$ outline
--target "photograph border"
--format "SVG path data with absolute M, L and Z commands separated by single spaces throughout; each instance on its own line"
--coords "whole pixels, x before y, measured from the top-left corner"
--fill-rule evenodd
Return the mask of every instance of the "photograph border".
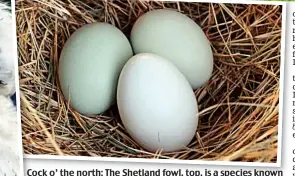
M 19 165 L 20 163 L 19 172 L 20 176 L 24 176 L 26 174 L 22 171 L 24 171 L 24 157 L 22 135 L 22 125 L 21 112 L 21 108 L 20 103 L 21 105 L 20 94 L 19 78 L 18 59 L 17 35 L 16 18 L 16 13 L 15 0 L 11 0 L 11 5 L 12 25 L 12 30 L 13 46 L 14 58 L 13 56 L 15 69 L 14 68 L 15 74 L 15 85 L 16 91 L 15 89 L 16 99 L 16 105 L 15 103 L 17 113 L 15 114 L 17 114 L 18 132 L 18 143 Z
M 280 87 L 279 94 L 279 110 L 278 115 L 279 113 L 278 126 L 278 135 L 277 160 L 277 164 L 278 164 L 280 168 L 282 164 L 282 154 L 283 134 L 283 118 L 285 114 L 284 113 L 284 95 L 285 83 L 285 79 L 284 79 L 286 75 L 285 72 L 285 67 L 286 61 L 285 63 L 286 55 L 286 40 L 287 12 L 287 2 L 284 2 L 284 5 L 282 5 L 282 24 L 281 39 L 282 37 L 281 44 L 281 49 L 280 76 L 280 82 L 279 89 Z
M 186 164 L 193 165 L 191 164 L 204 165 L 219 165 L 234 166 L 238 166 L 253 167 L 251 166 L 260 167 L 281 167 L 282 139 L 283 112 L 284 87 L 285 67 L 285 62 L 286 26 L 286 17 L 287 13 L 286 10 L 287 6 L 287 2 L 278 1 L 244 0 L 182 0 L 160 0 L 163 1 L 189 2 L 212 3 L 218 3 L 251 4 L 278 5 L 282 5 L 282 18 L 281 41 L 280 68 L 279 97 L 279 106 L 278 129 L 278 136 L 277 159 L 276 163 L 248 162 L 230 161 L 219 161 L 197 160 L 187 160 L 157 159 L 135 158 L 127 158 L 92 156 L 67 156 L 51 155 L 43 154 L 41 155 L 23 154 L 23 159 L 35 159 L 66 160 L 95 161 L 118 162 L 123 162 L 150 163 L 173 164 Z M 19 81 L 16 85 L 17 85 L 18 89 L 16 94 L 17 96 L 17 100 L 20 100 L 19 85 Z M 17 105 L 18 109 L 18 114 L 21 122 L 20 104 L 21 102 L 19 101 Z M 14 8 L 13 11 L 13 17 L 15 17 L 15 4 L 14 0 L 12 0 Z M 16 77 L 18 80 L 18 71 Z M 19 125 L 22 131 L 21 123 Z M 13 26 L 16 27 L 16 22 Z M 22 141 L 22 138 L 19 140 Z

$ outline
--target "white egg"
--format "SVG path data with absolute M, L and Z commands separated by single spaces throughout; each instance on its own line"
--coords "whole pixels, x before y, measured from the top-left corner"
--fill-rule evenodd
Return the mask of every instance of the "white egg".
M 134 56 L 125 64 L 119 78 L 117 93 L 117 100 L 119 112 L 123 123 L 126 129 L 132 138 L 145 149 L 153 152 L 160 150 L 167 152 L 179 150 L 188 145 L 193 138 L 197 129 L 198 119 L 197 112 L 198 114 L 197 102 L 193 90 L 183 74 L 169 61 L 157 55 L 153 54 L 142 53 Z

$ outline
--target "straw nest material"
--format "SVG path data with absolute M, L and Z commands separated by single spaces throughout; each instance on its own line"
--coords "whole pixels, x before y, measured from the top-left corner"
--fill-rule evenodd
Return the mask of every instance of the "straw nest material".
M 96 156 L 196 160 L 206 160 L 276 162 L 277 158 L 278 139 L 280 59 L 282 16 L 282 7 L 273 5 L 218 4 L 214 3 L 163 2 L 133 1 L 98 1 L 92 0 L 82 1 L 78 0 L 66 1 L 18 0 L 16 4 L 16 12 L 18 44 L 22 123 L 24 151 L 27 154 L 39 154 L 85 156 Z M 201 26 L 211 43 L 214 56 L 214 73 L 206 85 L 194 92 L 199 103 L 200 119 L 198 129 L 191 143 L 181 151 L 169 153 L 151 153 L 143 149 L 128 135 L 121 122 L 116 105 L 102 115 L 89 117 L 80 115 L 68 106 L 61 93 L 57 77 L 57 69 L 60 53 L 64 44 L 72 33 L 85 24 L 99 21 L 111 23 L 119 28 L 129 37 L 132 26 L 138 17 L 148 11 L 161 8 L 171 8 L 179 11 L 187 15 Z

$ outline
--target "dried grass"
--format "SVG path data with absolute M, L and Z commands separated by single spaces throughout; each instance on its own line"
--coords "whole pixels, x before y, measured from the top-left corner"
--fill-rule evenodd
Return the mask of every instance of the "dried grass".
M 282 15 L 282 7 L 270 5 L 258 5 L 170 2 L 156 2 L 124 0 L 120 1 L 70 0 L 72 1 L 18 0 L 16 6 L 20 82 L 23 138 L 24 150 L 25 154 L 37 154 L 120 157 L 155 158 L 197 160 L 207 160 L 276 162 L 277 158 L 280 63 L 280 54 Z M 82 116 L 70 108 L 61 96 L 56 75 L 59 55 L 64 44 L 71 34 L 84 24 L 99 21 L 107 22 L 115 25 L 123 31 L 128 37 L 133 24 L 140 15 L 147 11 L 160 8 L 173 8 L 189 16 L 201 26 L 211 42 L 214 55 L 214 72 L 210 81 L 201 88 L 195 91 L 201 113 L 198 130 L 192 142 L 184 149 L 178 152 L 166 153 L 157 152 L 156 154 L 145 151 L 127 134 L 120 120 L 117 108 L 113 107 L 102 115 L 91 117 Z

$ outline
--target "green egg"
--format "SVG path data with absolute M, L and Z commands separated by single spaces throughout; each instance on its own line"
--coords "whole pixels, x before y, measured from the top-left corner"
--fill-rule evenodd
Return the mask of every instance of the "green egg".
M 189 82 L 194 90 L 202 86 L 211 78 L 213 68 L 213 55 L 209 41 L 200 26 L 187 16 L 179 12 L 174 11 L 172 10 L 160 9 L 148 12 L 137 19 L 131 31 L 131 43 L 135 54 L 142 53 L 153 53 L 169 60 L 179 69 Z
M 74 109 L 80 113 L 86 115 L 90 115 L 99 114 L 105 111 L 112 105 L 115 103 L 116 91 L 117 84 L 120 72 L 127 60 L 132 57 L 133 54 L 131 46 L 125 35 L 117 28 L 111 24 L 103 23 L 93 23 L 85 25 L 72 34 L 63 47 L 60 57 L 58 70 L 60 86 L 63 94 L 65 98 Z

